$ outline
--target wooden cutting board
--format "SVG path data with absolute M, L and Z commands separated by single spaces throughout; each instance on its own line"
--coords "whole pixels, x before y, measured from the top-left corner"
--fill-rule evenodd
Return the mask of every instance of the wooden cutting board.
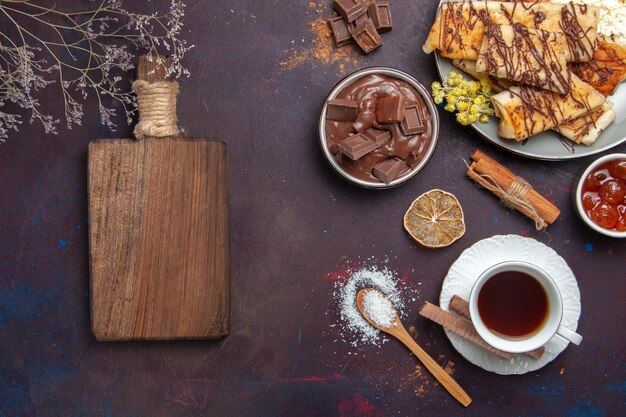
M 228 174 L 226 145 L 222 140 L 171 137 L 161 138 L 148 137 L 141 140 L 127 139 L 104 139 L 90 142 L 88 154 L 88 189 L 89 199 L 91 287 L 91 318 L 92 330 L 97 340 L 143 340 L 210 339 L 225 336 L 229 331 L 230 288 L 229 279 Z M 153 69 L 154 60 L 141 58 L 138 67 L 139 78 L 151 81 L 163 81 L 165 73 L 162 68 Z

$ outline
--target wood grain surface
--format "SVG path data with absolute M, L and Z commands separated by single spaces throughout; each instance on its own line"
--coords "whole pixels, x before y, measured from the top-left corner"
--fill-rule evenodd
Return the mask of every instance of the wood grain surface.
M 228 198 L 226 145 L 218 140 L 158 138 L 149 138 L 142 141 L 127 139 L 94 141 L 89 146 L 88 176 L 90 235 L 92 332 L 100 340 L 215 338 L 228 334 L 229 324 Z

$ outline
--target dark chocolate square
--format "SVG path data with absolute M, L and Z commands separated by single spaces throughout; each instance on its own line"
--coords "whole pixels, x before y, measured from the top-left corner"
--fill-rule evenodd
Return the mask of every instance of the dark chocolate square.
M 381 2 L 379 3 L 373 3 L 369 5 L 368 10 L 368 15 L 373 21 L 376 28 L 379 33 L 383 33 L 392 30 L 392 23 L 390 6 L 388 2 Z
M 376 29 L 372 20 L 368 18 L 366 22 L 361 24 L 357 25 L 352 32 L 352 36 L 353 38 L 365 53 L 369 53 L 379 47 L 383 45 L 383 41 Z
M 344 18 L 347 23 L 353 22 L 355 20 L 364 13 L 366 12 L 367 8 L 362 1 L 358 0 L 334 0 L 333 4 L 336 11 Z
M 383 145 L 387 143 L 391 140 L 392 136 L 391 132 L 387 130 L 383 130 L 372 128 L 370 128 L 363 133 L 365 136 L 379 144 Z
M 353 160 L 357 160 L 376 149 L 382 146 L 371 139 L 362 134 L 356 134 L 340 142 L 339 145 L 340 150 L 348 157 Z
M 390 158 L 380 163 L 373 168 L 372 174 L 381 181 L 386 184 L 390 184 L 394 180 L 400 176 L 408 167 L 405 161 L 397 158 Z
M 336 17 L 331 19 L 328 22 L 336 47 L 340 47 L 350 43 L 352 39 L 349 26 L 341 16 Z
M 369 17 L 367 12 L 365 12 L 354 20 L 353 22 L 349 24 L 350 33 L 352 33 L 356 27 L 367 22 L 367 20 Z
M 347 99 L 330 99 L 327 104 L 326 118 L 330 120 L 336 121 L 347 122 L 352 122 L 356 120 L 358 116 L 358 104 L 356 101 Z
M 396 96 L 391 96 L 378 99 L 376 103 L 376 119 L 378 123 L 399 123 L 405 118 L 405 111 L 406 101 L 405 97 L 401 95 Z
M 416 134 L 423 133 L 425 129 L 422 111 L 418 105 L 413 104 L 413 105 L 406 106 L 405 111 L 404 117 L 400 125 L 403 134 L 407 136 Z

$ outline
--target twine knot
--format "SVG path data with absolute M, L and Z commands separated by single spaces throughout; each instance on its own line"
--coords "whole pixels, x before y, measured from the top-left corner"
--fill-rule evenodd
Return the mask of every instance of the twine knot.
M 142 80 L 137 80 L 132 85 L 132 89 L 136 93 L 137 97 L 139 116 L 139 121 L 134 130 L 134 135 L 139 141 L 145 137 L 166 137 L 179 135 L 180 131 L 177 125 L 176 105 L 177 97 L 179 93 L 179 87 L 177 82 L 167 81 L 149 82 Z
M 506 191 L 500 198 L 502 204 L 511 209 L 515 209 L 520 200 L 525 201 L 524 198 L 528 192 L 532 187 L 526 180 L 518 176 Z

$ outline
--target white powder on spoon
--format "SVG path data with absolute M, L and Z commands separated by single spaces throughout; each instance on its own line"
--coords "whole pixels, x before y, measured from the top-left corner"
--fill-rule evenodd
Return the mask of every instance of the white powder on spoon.
M 357 292 L 365 288 L 373 288 L 379 290 L 395 308 L 399 317 L 403 316 L 402 308 L 406 307 L 401 296 L 400 289 L 406 292 L 413 291 L 413 297 L 410 301 L 415 301 L 415 290 L 408 289 L 406 284 L 400 281 L 397 276 L 385 267 L 371 266 L 366 266 L 354 272 L 350 271 L 349 277 L 344 281 L 335 282 L 335 289 L 333 296 L 338 303 L 340 319 L 338 325 L 341 340 L 349 343 L 354 347 L 364 344 L 381 345 L 390 340 L 386 337 L 380 337 L 380 332 L 363 318 L 356 303 Z
M 363 305 L 367 317 L 379 327 L 388 328 L 396 325 L 395 321 L 396 313 L 393 305 L 381 292 L 373 290 L 375 291 L 366 291 L 363 297 Z

